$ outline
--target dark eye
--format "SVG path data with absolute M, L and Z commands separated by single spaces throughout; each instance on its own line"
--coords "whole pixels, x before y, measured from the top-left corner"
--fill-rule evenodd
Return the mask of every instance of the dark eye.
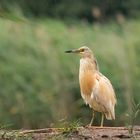
M 84 52 L 84 49 L 79 50 L 82 52 Z

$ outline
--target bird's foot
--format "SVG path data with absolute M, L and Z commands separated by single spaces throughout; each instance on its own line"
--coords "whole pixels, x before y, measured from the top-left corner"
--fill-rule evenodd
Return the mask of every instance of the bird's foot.
M 84 126 L 86 128 L 94 126 L 92 124 L 88 124 Z

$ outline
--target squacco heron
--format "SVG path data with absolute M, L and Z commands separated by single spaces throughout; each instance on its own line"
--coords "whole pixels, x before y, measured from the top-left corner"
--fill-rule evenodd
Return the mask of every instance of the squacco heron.
M 93 122 L 95 114 L 94 111 L 100 112 L 102 113 L 101 124 L 101 126 L 103 126 L 104 118 L 104 114 L 107 120 L 111 120 L 115 119 L 115 110 L 116 98 L 114 90 L 108 78 L 107 78 L 101 73 L 100 72 L 98 66 L 97 61 L 93 53 L 88 47 L 84 46 L 78 49 L 66 51 L 66 53 L 74 53 L 79 54 L 81 55 L 79 73 L 79 81 L 80 85 L 81 95 L 87 105 L 88 104 L 93 110 L 93 115 L 89 125 L 91 126 Z

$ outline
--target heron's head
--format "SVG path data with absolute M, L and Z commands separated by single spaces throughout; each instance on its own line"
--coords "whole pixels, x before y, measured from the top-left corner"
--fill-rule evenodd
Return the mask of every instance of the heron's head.
M 79 49 L 69 50 L 64 52 L 68 53 L 72 53 L 79 54 L 83 57 L 92 57 L 93 55 L 92 51 L 87 47 L 85 46 L 80 47 Z

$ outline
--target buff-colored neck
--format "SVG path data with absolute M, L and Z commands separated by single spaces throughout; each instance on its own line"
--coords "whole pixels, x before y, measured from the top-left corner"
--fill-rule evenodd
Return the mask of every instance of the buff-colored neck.
M 80 59 L 80 69 L 84 71 L 86 70 L 99 71 L 99 70 L 96 58 L 92 55 L 88 56 L 89 57 L 86 56 L 85 58 L 85 56 Z

